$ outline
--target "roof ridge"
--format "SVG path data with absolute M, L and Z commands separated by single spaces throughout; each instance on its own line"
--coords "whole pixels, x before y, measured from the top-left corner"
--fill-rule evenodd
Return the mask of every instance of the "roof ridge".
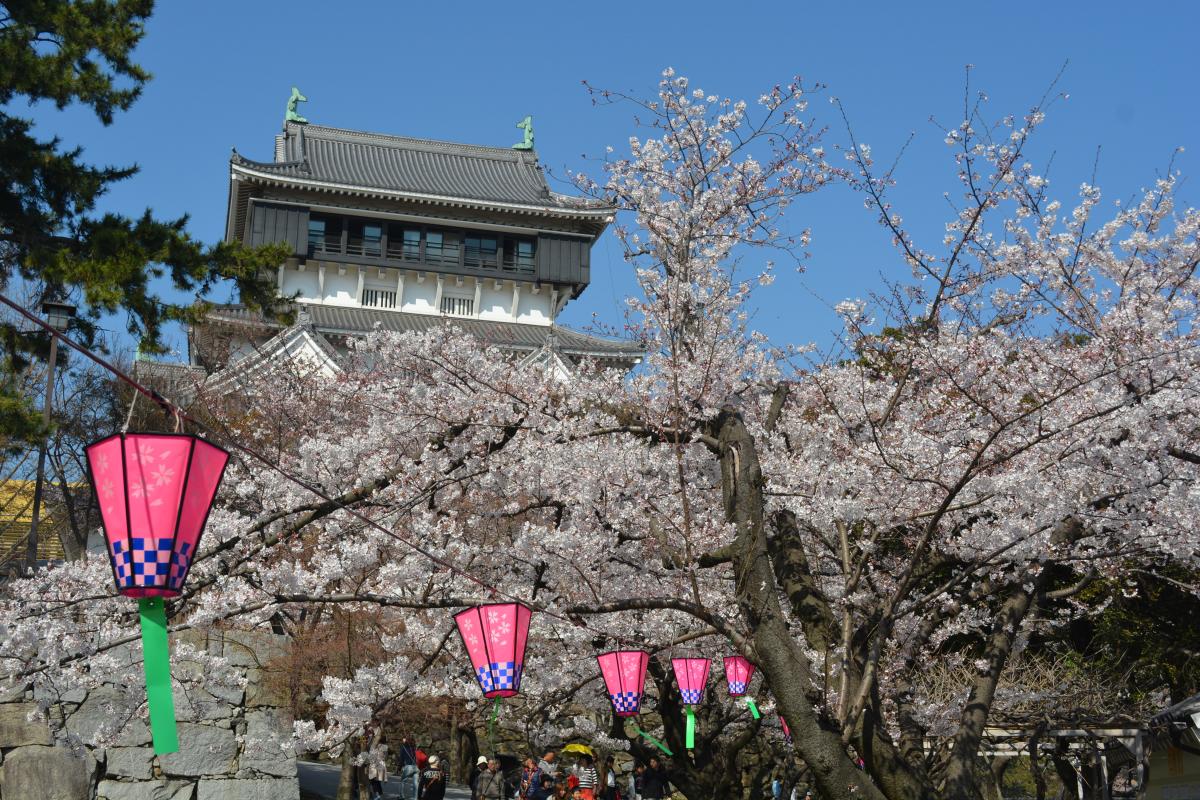
M 301 128 L 310 137 L 329 139 L 337 139 L 381 146 L 407 145 L 409 149 L 419 149 L 432 152 L 453 153 L 521 163 L 537 163 L 536 152 L 493 146 L 471 144 L 451 141 L 356 130 L 321 125 L 288 123 L 288 134 L 292 135 L 294 128 L 298 134 Z M 327 131 L 331 136 L 320 136 Z

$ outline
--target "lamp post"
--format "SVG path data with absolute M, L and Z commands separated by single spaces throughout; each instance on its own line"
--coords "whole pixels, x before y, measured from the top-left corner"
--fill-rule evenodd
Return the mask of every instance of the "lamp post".
M 28 541 L 26 563 L 28 568 L 35 568 L 37 559 L 38 530 L 43 489 L 47 439 L 42 439 L 39 449 L 32 512 Z M 76 311 L 75 306 L 46 300 L 42 305 L 42 310 L 52 328 L 59 333 L 65 332 Z M 49 355 L 43 411 L 43 420 L 48 430 L 51 416 L 52 400 L 58 345 L 58 338 L 52 335 Z

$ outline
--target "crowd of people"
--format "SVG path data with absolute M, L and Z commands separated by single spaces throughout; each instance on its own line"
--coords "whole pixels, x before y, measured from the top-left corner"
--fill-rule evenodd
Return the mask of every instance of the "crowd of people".
M 527 757 L 518 776 L 504 776 L 496 760 L 480 756 L 477 765 L 479 772 L 471 777 L 472 800 L 587 800 L 658 800 L 669 796 L 670 790 L 666 771 L 657 758 L 651 758 L 649 764 L 639 764 L 626 776 L 616 766 L 614 757 L 609 756 L 600 769 L 590 754 L 580 754 L 571 766 L 560 765 L 556 751 L 547 750 L 539 761 Z
M 666 766 L 655 756 L 646 763 L 636 763 L 632 770 L 621 770 L 613 756 L 608 756 L 600 766 L 590 753 L 579 753 L 571 764 L 562 764 L 557 751 L 547 750 L 540 759 L 528 758 L 519 766 L 514 756 L 479 756 L 466 777 L 472 800 L 665 800 L 673 795 Z M 376 759 L 367 764 L 371 800 L 444 800 L 449 777 L 444 761 L 438 755 L 428 755 L 409 738 L 405 738 L 396 755 L 400 790 L 398 794 L 384 792 L 388 777 L 384 760 Z M 772 800 L 814 800 L 813 792 L 787 780 L 783 774 L 774 774 L 768 791 Z
M 661 800 L 671 795 L 667 771 L 657 757 L 645 764 L 638 763 L 631 771 L 622 772 L 611 755 L 599 766 L 590 753 L 579 753 L 572 764 L 561 764 L 556 751 L 548 749 L 540 759 L 528 758 L 519 767 L 513 757 L 479 756 L 467 777 L 472 800 L 649 800 Z M 376 739 L 382 757 L 369 760 L 367 766 L 371 800 L 444 800 L 449 778 L 444 762 L 438 755 L 428 755 L 407 736 L 397 752 L 394 764 L 398 767 L 399 795 L 387 793 L 387 747 Z
M 416 745 L 412 737 L 405 737 L 399 749 L 396 760 L 399 771 L 398 779 L 400 784 L 399 800 L 443 800 L 449 776 L 439 755 L 428 755 Z M 392 800 L 384 791 L 388 780 L 386 753 L 386 745 L 379 743 L 381 757 L 368 761 L 367 770 L 371 800 Z

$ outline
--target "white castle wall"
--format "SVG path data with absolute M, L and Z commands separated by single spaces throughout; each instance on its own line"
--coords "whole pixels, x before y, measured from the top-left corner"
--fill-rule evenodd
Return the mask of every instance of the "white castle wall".
M 304 302 L 353 307 L 360 307 L 359 294 L 360 279 L 363 289 L 398 290 L 399 272 L 385 269 L 382 279 L 378 268 L 363 266 L 361 280 L 358 267 L 346 266 L 340 275 L 338 266 L 309 262 L 302 270 L 292 265 L 281 270 L 279 283 L 280 295 L 287 298 L 296 295 L 297 299 Z M 505 280 L 464 278 L 460 287 L 453 276 L 442 276 L 442 295 L 480 299 L 473 315 L 481 319 L 505 322 L 514 322 L 513 307 L 514 285 L 520 288 L 515 321 L 527 324 L 550 325 L 554 318 L 551 287 L 542 285 L 536 293 L 534 283 Z M 412 313 L 441 314 L 438 299 L 438 274 L 425 272 L 422 279 L 416 271 L 405 271 L 403 283 L 403 295 L 399 299 L 396 310 Z

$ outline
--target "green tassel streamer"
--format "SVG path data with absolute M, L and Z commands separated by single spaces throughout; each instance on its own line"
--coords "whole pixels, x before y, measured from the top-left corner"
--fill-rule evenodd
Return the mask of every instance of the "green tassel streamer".
M 746 697 L 746 703 L 751 712 L 754 719 L 760 719 L 761 715 L 754 702 L 753 698 L 749 697 Z
M 491 745 L 491 754 L 496 754 L 495 728 L 501 701 L 501 697 L 496 697 L 494 700 L 493 708 L 489 723 L 489 741 Z
M 639 727 L 635 726 L 638 734 L 648 740 L 669 757 L 673 757 L 673 752 L 662 742 L 643 730 Z
M 695 716 L 692 706 L 685 706 L 686 720 L 685 745 L 688 750 L 694 749 L 695 739 Z
M 154 752 L 159 755 L 177 752 L 179 748 L 170 673 L 169 646 L 164 604 L 162 597 L 140 598 L 139 605 L 143 650 L 144 669 Z

